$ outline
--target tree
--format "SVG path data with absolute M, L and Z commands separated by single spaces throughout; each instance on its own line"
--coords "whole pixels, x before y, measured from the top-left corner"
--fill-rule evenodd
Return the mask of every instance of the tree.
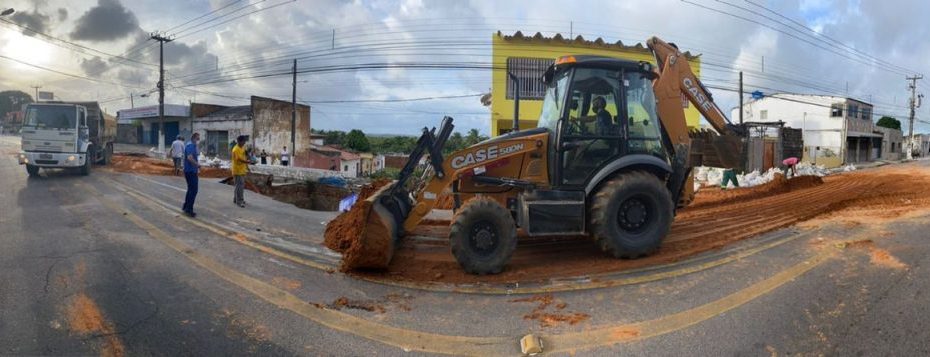
M 895 118 L 887 116 L 882 116 L 878 121 L 876 125 L 887 128 L 901 130 L 901 122 Z
M 324 142 L 325 145 L 344 145 L 345 141 L 346 133 L 342 131 L 334 130 L 329 131 L 322 131 L 319 133 L 325 135 Z
M 472 128 L 474 129 L 470 129 L 465 137 L 465 142 L 466 146 L 470 146 L 478 143 L 488 139 L 487 136 L 480 135 L 479 130 Z
M 444 149 L 444 153 L 449 153 L 458 151 L 464 149 L 466 146 L 464 137 L 462 136 L 460 132 L 454 132 L 446 141 Z
M 0 92 L 0 118 L 4 118 L 7 112 L 15 111 L 19 111 L 22 105 L 34 102 L 33 98 L 27 93 L 17 90 L 8 90 Z
M 366 136 L 362 131 L 357 129 L 353 129 L 347 134 L 345 136 L 344 146 L 349 149 L 360 152 L 367 152 L 371 150 L 370 144 Z

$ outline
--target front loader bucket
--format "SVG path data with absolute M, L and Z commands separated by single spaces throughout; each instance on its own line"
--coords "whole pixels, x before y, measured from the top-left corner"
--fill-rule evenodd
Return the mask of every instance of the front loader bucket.
M 402 232 L 402 224 L 410 209 L 409 199 L 402 190 L 394 189 L 395 182 L 381 188 L 365 199 L 356 203 L 348 213 L 349 216 L 345 224 L 335 228 L 333 232 L 327 229 L 327 235 L 332 234 L 340 235 L 338 241 L 343 242 L 343 256 L 341 270 L 345 271 L 357 269 L 384 269 L 389 265 Z
M 390 263 L 399 240 L 403 233 L 403 225 L 413 206 L 411 195 L 406 189 L 408 181 L 414 176 L 415 170 L 425 155 L 429 154 L 429 160 L 425 160 L 432 169 L 432 175 L 442 179 L 444 175 L 442 150 L 453 129 L 452 118 L 445 116 L 438 132 L 424 128 L 422 134 L 404 166 L 399 173 L 397 181 L 383 186 L 370 193 L 376 186 L 366 186 L 359 195 L 361 201 L 357 201 L 350 210 L 338 216 L 327 225 L 324 244 L 328 247 L 343 254 L 341 270 L 346 271 L 356 269 L 386 269 Z

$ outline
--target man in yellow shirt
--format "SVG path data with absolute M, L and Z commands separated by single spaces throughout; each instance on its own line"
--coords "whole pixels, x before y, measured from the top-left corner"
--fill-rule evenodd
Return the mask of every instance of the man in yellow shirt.
M 234 180 L 235 188 L 234 199 L 234 203 L 241 207 L 245 207 L 244 194 L 245 176 L 248 170 L 248 166 L 251 162 L 247 156 L 244 147 L 246 143 L 246 137 L 241 135 L 236 138 L 237 143 L 233 148 L 231 154 L 231 170 Z

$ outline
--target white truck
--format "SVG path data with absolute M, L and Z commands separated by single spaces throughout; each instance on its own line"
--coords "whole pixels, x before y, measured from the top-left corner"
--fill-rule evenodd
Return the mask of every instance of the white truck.
M 30 177 L 38 175 L 40 168 L 61 168 L 79 171 L 83 175 L 88 175 L 95 164 L 108 164 L 113 154 L 113 146 L 116 135 L 116 122 L 114 118 L 103 113 L 97 102 L 42 102 L 27 105 L 22 129 L 22 151 L 19 156 L 19 163 L 25 166 Z

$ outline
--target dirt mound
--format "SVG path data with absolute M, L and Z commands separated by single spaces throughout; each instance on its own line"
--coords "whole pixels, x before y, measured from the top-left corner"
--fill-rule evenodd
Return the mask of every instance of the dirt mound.
M 787 180 L 783 174 L 775 174 L 774 180 L 758 186 L 745 188 L 736 188 L 724 190 L 715 187 L 702 189 L 696 194 L 695 201 L 688 207 L 689 209 L 716 206 L 735 203 L 788 192 L 817 186 L 824 183 L 821 177 L 815 176 L 798 176 Z
M 119 154 L 113 156 L 110 165 L 104 167 L 114 171 L 138 174 L 169 176 L 174 176 L 174 168 L 173 161 L 157 159 L 146 156 Z M 204 178 L 224 178 L 230 176 L 230 170 L 210 167 L 201 167 L 200 171 L 198 176 Z
M 376 267 L 381 266 L 385 254 L 393 254 L 391 235 L 384 227 L 377 224 L 370 224 L 369 217 L 372 213 L 371 203 L 365 200 L 382 187 L 390 183 L 390 180 L 378 180 L 362 188 L 355 203 L 350 210 L 339 215 L 328 223 L 324 235 L 324 245 L 333 250 L 343 254 L 341 270 L 346 271 L 361 267 Z
M 930 207 L 930 187 L 926 183 L 930 177 L 930 169 L 913 166 L 889 166 L 879 169 L 847 173 L 823 178 L 802 176 L 753 188 L 725 191 L 698 192 L 698 203 L 680 211 L 658 252 L 650 256 L 632 260 L 613 259 L 599 250 L 589 238 L 580 236 L 528 237 L 522 234 L 510 263 L 501 275 L 475 276 L 463 272 L 449 252 L 447 226 L 435 225 L 418 227 L 411 235 L 421 235 L 437 239 L 407 239 L 399 247 L 387 271 L 360 273 L 375 279 L 456 283 L 480 283 L 545 282 L 553 278 L 603 274 L 680 261 L 700 253 L 723 248 L 741 240 L 778 229 L 798 224 L 809 227 L 853 221 L 868 224 L 926 213 Z

